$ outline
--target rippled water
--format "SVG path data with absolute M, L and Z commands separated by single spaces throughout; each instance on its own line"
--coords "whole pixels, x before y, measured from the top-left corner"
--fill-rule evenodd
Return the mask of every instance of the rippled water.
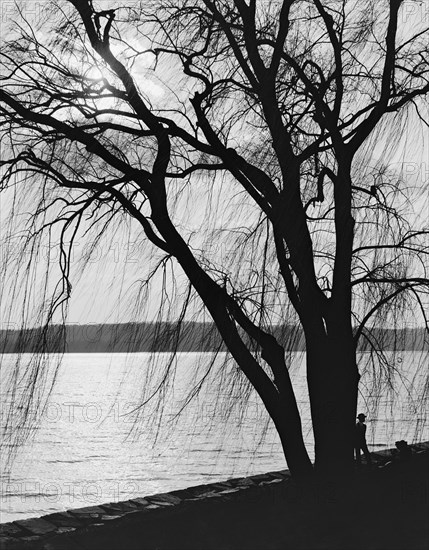
M 131 498 L 239 476 L 284 468 L 285 464 L 280 444 L 274 429 L 255 395 L 250 393 L 246 409 L 239 406 L 244 388 L 239 383 L 232 390 L 234 407 L 210 383 L 176 420 L 177 414 L 191 386 L 196 367 L 210 362 L 211 354 L 179 353 L 175 384 L 165 398 L 161 418 L 155 415 L 155 401 L 144 408 L 137 426 L 131 413 L 140 402 L 142 373 L 148 366 L 149 353 L 129 354 L 65 354 L 59 375 L 48 405 L 41 415 L 40 425 L 32 440 L 20 449 L 10 471 L 2 471 L 0 523 L 66 509 Z M 392 392 L 386 384 L 371 384 L 369 371 L 362 377 L 359 410 L 368 413 L 367 439 L 370 447 L 377 448 L 393 445 L 395 440 L 405 439 L 409 442 L 429 439 L 428 426 L 422 401 L 416 400 L 426 375 L 425 369 L 415 370 L 426 361 L 422 354 L 405 353 L 394 358 L 403 378 L 396 377 L 398 393 Z M 311 455 L 313 448 L 303 353 L 293 355 L 291 371 L 302 416 L 304 434 Z M 217 381 L 229 367 L 222 367 L 219 359 L 209 375 Z M 12 367 L 14 357 L 6 354 L 2 359 L 2 378 Z M 4 425 L 8 398 L 2 394 L 3 404 L 0 427 Z M 231 383 L 238 378 L 231 376 Z

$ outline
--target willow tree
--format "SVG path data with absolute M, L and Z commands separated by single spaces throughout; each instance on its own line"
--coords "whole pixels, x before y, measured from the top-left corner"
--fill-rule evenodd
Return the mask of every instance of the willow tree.
M 29 192 L 32 238 L 59 225 L 61 284 L 55 288 L 45 321 L 71 296 L 70 251 L 85 219 L 102 234 L 119 217 L 131 221 L 163 256 L 156 267 L 162 269 L 168 260 L 179 264 L 190 288 L 213 320 L 231 357 L 261 398 L 278 432 L 290 470 L 299 477 L 313 470 L 303 439 L 301 421 L 285 357 L 285 345 L 274 333 L 274 325 L 295 323 L 305 336 L 307 371 L 317 469 L 321 472 L 351 468 L 359 378 L 356 349 L 360 337 L 372 342 L 370 326 L 381 310 L 387 324 L 409 310 L 424 313 L 428 288 L 426 231 L 406 201 L 419 199 L 410 182 L 386 165 L 382 158 L 402 160 L 410 135 L 423 147 L 421 133 L 429 122 L 424 118 L 429 88 L 429 32 L 423 18 L 411 18 L 409 4 L 398 0 L 374 2 L 305 0 L 262 1 L 250 0 L 195 0 L 136 2 L 100 2 L 89 0 L 57 0 L 36 23 L 20 11 L 2 46 L 2 89 L 0 93 L 3 191 L 12 187 L 15 200 Z M 223 216 L 226 202 L 235 209 L 237 218 Z M 198 211 L 206 209 L 211 214 L 203 219 Z M 390 305 L 395 315 L 385 313 Z

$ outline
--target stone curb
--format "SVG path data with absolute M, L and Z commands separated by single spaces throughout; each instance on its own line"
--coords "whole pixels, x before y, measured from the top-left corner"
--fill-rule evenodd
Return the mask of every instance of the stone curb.
M 277 491 L 286 486 L 291 477 L 289 469 L 241 478 L 236 478 L 221 482 L 191 487 L 185 489 L 152 495 L 120 502 L 114 502 L 59 512 L 36 518 L 32 518 L 0 524 L 0 550 L 14 550 L 20 548 L 44 548 L 46 543 L 54 536 L 63 535 L 111 526 L 128 521 L 150 520 L 157 513 L 170 514 L 183 507 L 197 502 L 201 503 L 222 502 L 236 500 L 240 500 L 245 494 L 247 499 L 256 491 Z M 385 462 L 387 458 L 391 456 L 392 449 L 370 453 L 375 464 Z M 429 452 L 429 442 L 424 442 L 411 445 L 416 452 Z

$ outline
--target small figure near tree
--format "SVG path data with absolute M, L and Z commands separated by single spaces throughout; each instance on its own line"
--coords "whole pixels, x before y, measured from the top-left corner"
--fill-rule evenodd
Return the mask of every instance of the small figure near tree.
M 412 456 L 412 450 L 411 448 L 406 441 L 402 440 L 395 442 L 395 454 L 400 462 L 408 462 L 411 460 Z
M 366 439 L 366 431 L 367 427 L 365 423 L 366 415 L 360 413 L 357 417 L 358 421 L 355 427 L 355 444 L 356 462 L 361 465 L 361 449 L 363 452 L 365 457 L 368 465 L 372 463 L 371 457 L 367 446 Z

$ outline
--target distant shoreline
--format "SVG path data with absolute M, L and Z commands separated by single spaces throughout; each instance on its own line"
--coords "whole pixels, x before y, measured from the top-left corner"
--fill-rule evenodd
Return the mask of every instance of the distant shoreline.
M 51 353 L 109 353 L 166 352 L 176 351 L 183 352 L 206 352 L 227 351 L 214 323 L 183 322 L 178 330 L 177 326 L 167 323 L 127 323 L 121 324 L 53 325 L 46 330 L 39 328 L 20 330 L 14 326 L 0 331 L 0 353 L 6 354 L 15 353 L 36 353 L 40 352 Z M 422 351 L 429 350 L 425 328 L 402 329 L 398 331 L 390 329 L 376 328 L 372 334 L 377 347 L 386 351 Z M 288 351 L 305 351 L 305 342 L 301 328 L 288 325 L 280 325 L 271 329 L 279 342 L 283 344 Z M 370 345 L 366 339 L 362 339 L 359 351 L 369 351 Z M 246 345 L 255 346 L 247 338 L 243 335 Z

